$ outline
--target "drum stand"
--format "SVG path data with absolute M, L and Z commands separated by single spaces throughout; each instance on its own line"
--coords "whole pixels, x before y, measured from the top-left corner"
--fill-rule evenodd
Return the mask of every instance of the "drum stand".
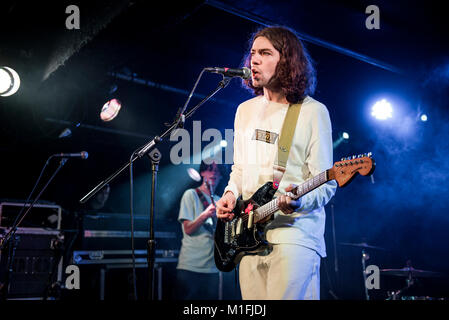
M 365 252 L 365 249 L 362 249 L 362 260 L 361 258 L 362 264 L 362 269 L 364 285 L 365 293 L 366 300 L 370 300 L 367 287 L 366 284 L 367 277 L 366 276 L 366 266 L 365 261 L 369 259 L 369 255 Z

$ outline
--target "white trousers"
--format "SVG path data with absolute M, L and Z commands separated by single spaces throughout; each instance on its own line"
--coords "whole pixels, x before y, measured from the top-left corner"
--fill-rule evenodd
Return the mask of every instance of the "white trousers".
M 320 256 L 313 250 L 300 245 L 290 244 L 275 244 L 271 253 L 265 256 L 259 255 L 247 255 L 242 258 L 239 267 L 239 280 L 243 300 L 320 300 Z

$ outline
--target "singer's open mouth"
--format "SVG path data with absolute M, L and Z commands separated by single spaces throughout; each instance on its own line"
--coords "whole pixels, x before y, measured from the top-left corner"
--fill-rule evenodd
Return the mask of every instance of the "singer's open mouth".
M 260 73 L 256 70 L 252 70 L 252 77 L 254 78 L 258 76 L 259 74 Z

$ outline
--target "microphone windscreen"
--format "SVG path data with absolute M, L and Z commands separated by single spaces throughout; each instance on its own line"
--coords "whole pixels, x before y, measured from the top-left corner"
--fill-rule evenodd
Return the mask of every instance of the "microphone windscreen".
M 246 67 L 244 67 L 242 68 L 243 72 L 243 77 L 241 77 L 245 80 L 247 80 L 251 78 L 251 70 L 248 68 Z

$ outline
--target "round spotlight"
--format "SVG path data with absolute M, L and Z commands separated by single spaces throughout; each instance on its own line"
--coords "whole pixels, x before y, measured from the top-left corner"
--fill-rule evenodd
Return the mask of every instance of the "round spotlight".
M 349 134 L 347 132 L 343 132 L 342 134 L 342 138 L 346 140 L 350 139 L 349 138 Z
M 119 100 L 115 99 L 113 99 L 104 104 L 104 105 L 101 110 L 100 114 L 100 118 L 105 122 L 113 120 L 118 114 L 121 108 L 121 104 Z
M 193 168 L 188 168 L 187 170 L 188 174 L 193 180 L 198 182 L 201 181 L 201 177 L 197 170 L 196 170 Z
M 372 113 L 370 114 L 376 118 L 376 119 L 381 120 L 385 120 L 389 118 L 392 118 L 392 111 L 393 113 L 392 107 L 390 103 L 384 99 L 382 99 L 374 104 L 372 108 Z
M 9 96 L 17 92 L 20 86 L 20 78 L 17 72 L 14 70 L 8 67 L 0 67 L 0 96 L 5 96 L 3 97 Z
M 220 145 L 222 148 L 226 148 L 227 146 L 227 141 L 225 140 L 221 140 Z
M 421 120 L 421 121 L 425 122 L 429 119 L 428 118 L 426 114 L 422 114 L 420 118 Z

